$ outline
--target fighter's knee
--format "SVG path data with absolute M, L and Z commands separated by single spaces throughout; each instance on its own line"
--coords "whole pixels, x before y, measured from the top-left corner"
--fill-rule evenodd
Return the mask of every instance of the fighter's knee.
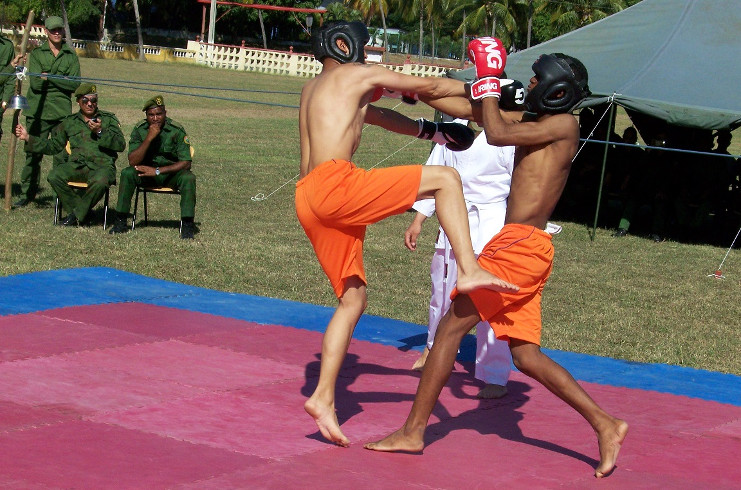
M 461 184 L 461 178 L 459 172 L 454 168 L 450 167 L 440 166 L 439 168 L 443 171 L 441 175 L 442 179 L 452 184 Z
M 536 353 L 532 352 L 521 352 L 514 349 L 511 353 L 514 366 L 521 372 L 531 377 L 531 373 L 533 372 L 537 362 Z

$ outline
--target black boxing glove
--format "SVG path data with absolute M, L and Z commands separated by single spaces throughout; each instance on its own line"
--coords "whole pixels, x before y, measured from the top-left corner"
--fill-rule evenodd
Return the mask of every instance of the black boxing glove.
M 444 145 L 449 149 L 453 151 L 462 151 L 470 148 L 475 139 L 475 132 L 465 125 L 457 123 L 437 123 L 420 118 L 418 119 L 419 125 L 419 134 L 416 136 L 421 139 L 430 140 L 436 143 Z
M 501 79 L 501 97 L 499 103 L 499 108 L 506 110 L 524 110 L 524 103 L 526 92 L 524 85 L 519 80 Z

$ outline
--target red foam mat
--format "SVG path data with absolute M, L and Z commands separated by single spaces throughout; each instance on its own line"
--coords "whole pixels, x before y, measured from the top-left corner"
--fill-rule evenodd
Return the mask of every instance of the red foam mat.
M 347 450 L 325 443 L 302 405 L 317 383 L 321 333 L 249 322 L 145 304 L 120 304 L 66 308 L 0 318 L 0 487 L 9 488 L 434 488 L 528 488 L 593 487 L 598 454 L 594 434 L 581 417 L 538 384 L 519 373 L 513 373 L 505 399 L 480 401 L 474 397 L 481 384 L 470 375 L 471 365 L 458 365 L 430 420 L 423 455 L 374 453 L 361 448 L 364 442 L 379 439 L 402 424 L 410 408 L 420 374 L 409 369 L 418 354 L 364 341 L 353 341 L 336 389 L 338 417 L 352 444 Z M 606 488 L 739 488 L 741 473 L 736 461 L 741 451 L 741 407 L 647 391 L 584 383 L 585 388 L 608 411 L 624 418 L 632 425 L 614 473 L 599 484 Z

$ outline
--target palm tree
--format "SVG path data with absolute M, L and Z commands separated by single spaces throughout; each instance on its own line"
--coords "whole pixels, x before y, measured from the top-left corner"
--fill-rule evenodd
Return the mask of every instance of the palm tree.
M 419 44 L 419 59 L 422 60 L 423 52 L 424 12 L 426 3 L 430 3 L 435 0 L 395 0 L 402 16 L 406 21 L 410 21 L 419 15 L 419 27 L 420 31 Z
M 496 36 L 501 39 L 505 46 L 512 46 L 514 42 L 514 36 L 517 31 L 519 12 L 525 10 L 521 7 L 526 6 L 528 0 L 461 0 L 451 11 L 451 15 L 463 10 L 467 14 L 457 32 L 459 33 L 468 30 L 486 35 Z
M 536 12 L 546 12 L 550 17 L 555 36 L 561 35 L 597 21 L 626 8 L 626 4 L 625 0 L 572 0 L 567 4 L 559 2 L 550 2 L 546 0 L 537 0 Z
M 137 30 L 139 50 L 139 61 L 146 61 L 143 45 L 143 39 L 142 35 L 140 15 L 139 16 L 138 0 L 133 0 L 133 3 L 135 15 L 135 19 Z

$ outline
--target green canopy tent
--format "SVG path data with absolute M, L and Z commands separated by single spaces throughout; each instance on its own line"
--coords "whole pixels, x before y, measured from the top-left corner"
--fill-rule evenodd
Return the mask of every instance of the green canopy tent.
M 508 77 L 520 80 L 526 85 L 533 74 L 531 67 L 540 54 L 560 52 L 574 56 L 583 62 L 589 71 L 589 85 L 593 95 L 579 107 L 616 103 L 628 110 L 654 117 L 671 125 L 708 130 L 733 129 L 741 126 L 741 94 L 739 90 L 739 56 L 741 52 L 741 9 L 738 0 L 644 0 L 631 7 L 580 29 L 525 50 L 509 54 L 506 69 Z M 456 78 L 473 77 L 473 68 L 462 71 Z M 604 170 L 609 145 L 605 144 Z

